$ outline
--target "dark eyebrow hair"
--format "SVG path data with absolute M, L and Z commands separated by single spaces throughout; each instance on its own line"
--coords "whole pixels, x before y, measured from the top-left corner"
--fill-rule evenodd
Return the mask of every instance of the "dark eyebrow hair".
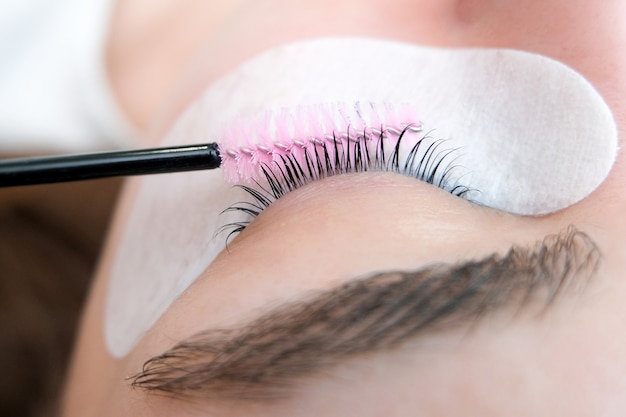
M 514 246 L 504 255 L 492 255 L 482 259 L 455 264 L 435 264 L 416 271 L 391 271 L 352 281 L 304 300 L 282 306 L 238 328 L 233 329 L 204 331 L 180 342 L 162 354 L 151 358 L 145 363 L 141 372 L 131 378 L 134 387 L 180 398 L 198 398 L 228 400 L 263 400 L 281 398 L 292 393 L 294 385 L 324 370 L 361 355 L 395 348 L 418 336 L 474 324 L 485 315 L 505 310 L 519 312 L 522 307 L 539 305 L 538 314 L 544 311 L 568 288 L 582 288 L 595 273 L 600 255 L 595 243 L 584 233 L 571 226 L 566 231 L 547 237 L 530 248 Z

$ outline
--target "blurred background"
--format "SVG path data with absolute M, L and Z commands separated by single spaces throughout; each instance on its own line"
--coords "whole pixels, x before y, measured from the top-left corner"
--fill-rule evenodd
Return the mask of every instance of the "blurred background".
M 9 188 L 0 188 L 0 417 L 53 416 L 70 355 L 76 327 L 107 227 L 121 184 L 121 180 L 100 180 L 85 182 Z M 115 1 L 109 0 L 1 0 L 0 5 L 0 158 L 7 158 L 93 151 L 134 146 L 134 132 L 118 107 L 107 76 L 107 38 Z
M 70 355 L 76 326 L 120 184 L 120 180 L 100 180 L 75 183 L 0 189 L 0 417 L 53 416 Z

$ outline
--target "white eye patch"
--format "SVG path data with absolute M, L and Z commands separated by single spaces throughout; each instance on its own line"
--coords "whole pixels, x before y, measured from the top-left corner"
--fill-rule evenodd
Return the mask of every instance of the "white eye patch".
M 371 39 L 351 38 L 329 38 L 291 44 L 272 49 L 244 63 L 213 83 L 179 119 L 163 141 L 164 146 L 219 140 L 224 125 L 233 119 L 251 117 L 264 111 L 325 103 L 388 103 L 407 104 L 414 108 L 426 132 L 445 141 L 448 148 L 459 148 L 460 183 L 474 190 L 472 199 L 487 206 L 521 215 L 541 215 L 559 210 L 578 202 L 594 190 L 608 175 L 617 153 L 617 130 L 610 110 L 594 88 L 575 71 L 549 58 L 519 51 L 492 49 L 439 49 Z M 229 187 L 219 171 L 148 176 L 137 180 L 138 187 L 112 263 L 105 315 L 105 340 L 111 354 L 120 357 L 128 353 L 170 305 L 204 270 L 224 247 L 225 237 L 214 239 L 215 230 L 228 221 L 219 215 L 226 207 L 241 198 L 240 191 Z
M 436 138 L 446 140 L 449 147 L 460 148 L 461 157 L 457 162 L 466 169 L 462 184 L 479 191 L 471 196 L 477 203 L 520 215 L 541 215 L 562 209 L 579 201 L 593 191 L 606 177 L 615 159 L 617 150 L 617 130 L 611 111 L 595 89 L 580 75 L 565 65 L 543 56 L 519 51 L 495 49 L 439 49 L 368 39 L 353 38 L 339 39 L 332 38 L 291 44 L 269 51 L 245 64 L 213 86 L 203 101 L 217 119 L 226 120 L 265 109 L 334 102 L 406 103 L 414 107 L 424 126 Z

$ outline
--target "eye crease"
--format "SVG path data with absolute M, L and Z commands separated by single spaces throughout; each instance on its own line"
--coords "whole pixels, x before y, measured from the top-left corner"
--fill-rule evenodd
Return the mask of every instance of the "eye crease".
M 429 133 L 423 134 L 419 125 L 409 124 L 398 131 L 389 128 L 354 130 L 348 129 L 344 132 L 335 132 L 327 141 L 315 141 L 313 146 L 303 147 L 300 156 L 292 153 L 281 155 L 276 161 L 260 164 L 262 177 L 250 184 L 238 184 L 253 200 L 234 203 L 223 212 L 243 212 L 249 219 L 226 224 L 218 232 L 228 232 L 227 240 L 244 229 L 271 204 L 288 193 L 315 181 L 338 175 L 368 172 L 387 172 L 401 174 L 435 186 L 461 198 L 469 199 L 474 190 L 460 183 L 459 167 L 456 163 L 460 153 L 459 149 L 446 147 L 446 141 L 442 139 L 434 139 Z

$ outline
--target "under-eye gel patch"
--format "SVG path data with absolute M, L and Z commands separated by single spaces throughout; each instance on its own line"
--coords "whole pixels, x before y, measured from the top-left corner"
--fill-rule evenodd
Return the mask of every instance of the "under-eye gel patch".
M 268 109 L 273 111 L 331 103 L 387 103 L 410 106 L 421 122 L 423 133 L 444 141 L 446 149 L 457 149 L 453 180 L 472 190 L 466 197 L 480 204 L 519 215 L 542 215 L 566 208 L 589 195 L 608 175 L 617 154 L 617 131 L 611 111 L 595 89 L 582 76 L 563 64 L 539 55 L 519 51 L 496 49 L 442 49 L 364 38 L 328 38 L 289 44 L 269 50 L 240 65 L 210 86 L 179 119 L 161 144 L 174 145 L 220 140 L 226 122 L 254 117 Z M 219 171 L 140 177 L 127 217 L 125 228 L 120 235 L 111 269 L 105 315 L 105 340 L 111 354 L 118 357 L 126 355 L 170 305 L 206 268 L 224 247 L 225 239 L 214 239 L 215 231 L 226 221 L 218 215 L 230 204 L 242 197 L 241 191 L 227 184 Z
M 617 145 L 617 130 L 611 111 L 593 86 L 574 70 L 550 58 L 522 51 L 495 49 L 443 49 L 362 38 L 331 38 L 291 44 L 271 50 L 248 62 L 216 84 L 203 100 L 208 108 L 222 121 L 254 110 L 334 102 L 411 104 L 423 123 L 424 130 L 436 138 L 446 140 L 446 147 L 459 148 L 461 156 L 456 163 L 464 168 L 463 184 L 478 191 L 471 198 L 481 204 L 520 215 L 541 215 L 562 209 L 579 201 L 593 191 L 606 177 L 616 157 Z

